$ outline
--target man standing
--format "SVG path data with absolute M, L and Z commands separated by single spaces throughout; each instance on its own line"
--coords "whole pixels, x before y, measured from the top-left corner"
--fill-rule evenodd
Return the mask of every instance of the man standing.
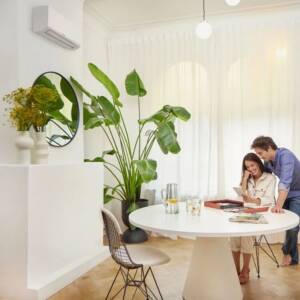
M 300 162 L 294 154 L 290 150 L 283 148 L 278 148 L 271 137 L 259 136 L 252 143 L 251 147 L 261 159 L 264 159 L 266 170 L 274 173 L 279 178 L 278 195 L 275 207 L 271 209 L 273 213 L 282 213 L 284 209 L 290 210 L 300 216 Z M 282 265 L 285 266 L 296 264 L 298 264 L 298 240 L 299 224 L 295 227 L 286 231 L 286 235 L 282 250 L 284 255 Z

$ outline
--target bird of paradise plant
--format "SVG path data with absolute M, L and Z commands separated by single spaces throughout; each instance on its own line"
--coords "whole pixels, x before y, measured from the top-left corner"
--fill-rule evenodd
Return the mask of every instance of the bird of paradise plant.
M 123 104 L 120 100 L 120 93 L 114 82 L 102 71 L 94 63 L 89 63 L 88 67 L 91 73 L 106 89 L 110 93 L 111 100 L 103 96 L 97 96 L 92 94 L 75 79 L 71 76 L 71 81 L 77 89 L 90 99 L 90 102 L 84 102 L 84 126 L 86 130 L 97 127 L 101 127 L 110 145 L 111 149 L 104 151 L 101 156 L 95 158 L 87 161 L 101 162 L 109 173 L 112 175 L 116 182 L 115 186 L 105 186 L 104 191 L 104 202 L 106 203 L 113 199 L 117 199 L 130 202 L 128 210 L 129 213 L 137 208 L 136 201 L 140 198 L 141 188 L 143 183 L 147 183 L 157 178 L 157 162 L 150 158 L 151 151 L 156 141 L 164 154 L 171 153 L 176 154 L 180 152 L 180 146 L 177 139 L 177 134 L 175 130 L 175 120 L 186 121 L 190 119 L 190 113 L 183 107 L 166 105 L 148 118 L 141 119 L 141 100 L 147 93 L 143 83 L 138 73 L 134 70 L 127 75 L 125 82 L 126 91 L 128 95 L 137 97 L 138 113 L 137 123 L 138 129 L 138 134 L 134 139 L 130 134 L 123 116 L 122 110 Z M 147 124 L 152 124 L 153 129 L 149 131 L 147 135 L 142 134 Z M 108 155 L 112 155 L 116 158 L 115 162 L 107 158 Z M 146 141 L 142 140 L 146 135 Z

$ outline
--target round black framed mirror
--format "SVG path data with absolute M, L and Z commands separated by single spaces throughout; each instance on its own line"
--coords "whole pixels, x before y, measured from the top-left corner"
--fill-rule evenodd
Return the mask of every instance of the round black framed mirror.
M 74 138 L 77 132 L 79 125 L 79 117 L 80 113 L 78 100 L 75 92 L 73 88 L 67 79 L 62 75 L 58 73 L 53 71 L 49 71 L 42 74 L 35 80 L 33 86 L 40 85 L 53 89 L 59 94 L 60 107 L 58 110 L 49 112 L 49 121 L 46 127 L 47 140 L 49 144 L 54 147 L 62 147 L 68 145 Z

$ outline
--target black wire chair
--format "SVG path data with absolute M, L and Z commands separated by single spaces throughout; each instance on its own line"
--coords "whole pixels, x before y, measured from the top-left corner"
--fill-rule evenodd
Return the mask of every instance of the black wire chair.
M 163 298 L 156 279 L 150 265 L 146 267 L 143 263 L 134 261 L 127 247 L 122 240 L 122 232 L 117 220 L 111 212 L 106 209 L 102 209 L 102 216 L 104 224 L 104 228 L 107 236 L 110 252 L 113 259 L 119 266 L 119 268 L 116 274 L 105 299 L 107 300 L 120 273 L 125 284 L 112 296 L 111 300 L 113 299 L 123 291 L 123 299 L 125 299 L 126 293 L 128 287 L 134 287 L 135 289 L 132 300 L 135 296 L 138 289 L 145 297 L 145 299 L 154 300 L 163 299 Z M 151 274 L 160 298 L 158 298 L 146 282 L 147 276 Z M 161 263 L 167 262 L 170 259 L 162 253 L 166 257 Z M 151 248 L 141 246 L 144 249 Z M 159 253 L 159 250 L 154 250 Z M 136 246 L 137 249 L 140 246 Z

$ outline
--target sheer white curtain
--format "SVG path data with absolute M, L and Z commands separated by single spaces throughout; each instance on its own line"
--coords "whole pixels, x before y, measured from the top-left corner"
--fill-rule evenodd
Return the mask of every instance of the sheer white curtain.
M 111 39 L 108 46 L 110 74 L 119 85 L 123 84 L 126 74 L 135 67 L 145 84 L 148 94 L 142 101 L 142 113 L 145 118 L 165 104 L 185 106 L 191 113 L 193 118 L 187 123 L 178 123 L 178 134 L 182 150 L 179 155 L 164 156 L 156 147 L 151 156 L 158 160 L 158 180 L 148 186 L 159 190 L 169 182 L 176 182 L 180 184 L 181 194 L 194 194 L 214 196 L 233 196 L 232 187 L 240 183 L 242 157 L 249 151 L 252 140 L 259 135 L 271 135 L 279 146 L 284 146 L 291 149 L 300 157 L 300 95 L 299 91 L 300 81 L 299 71 L 300 67 L 300 10 L 299 13 L 291 12 L 261 15 L 249 15 L 213 20 L 214 32 L 210 40 L 202 41 L 194 35 L 194 24 L 177 24 L 170 28 L 166 26 L 154 29 L 146 29 L 119 35 Z M 135 99 L 123 99 L 130 105 L 128 111 L 130 126 L 134 127 Z

